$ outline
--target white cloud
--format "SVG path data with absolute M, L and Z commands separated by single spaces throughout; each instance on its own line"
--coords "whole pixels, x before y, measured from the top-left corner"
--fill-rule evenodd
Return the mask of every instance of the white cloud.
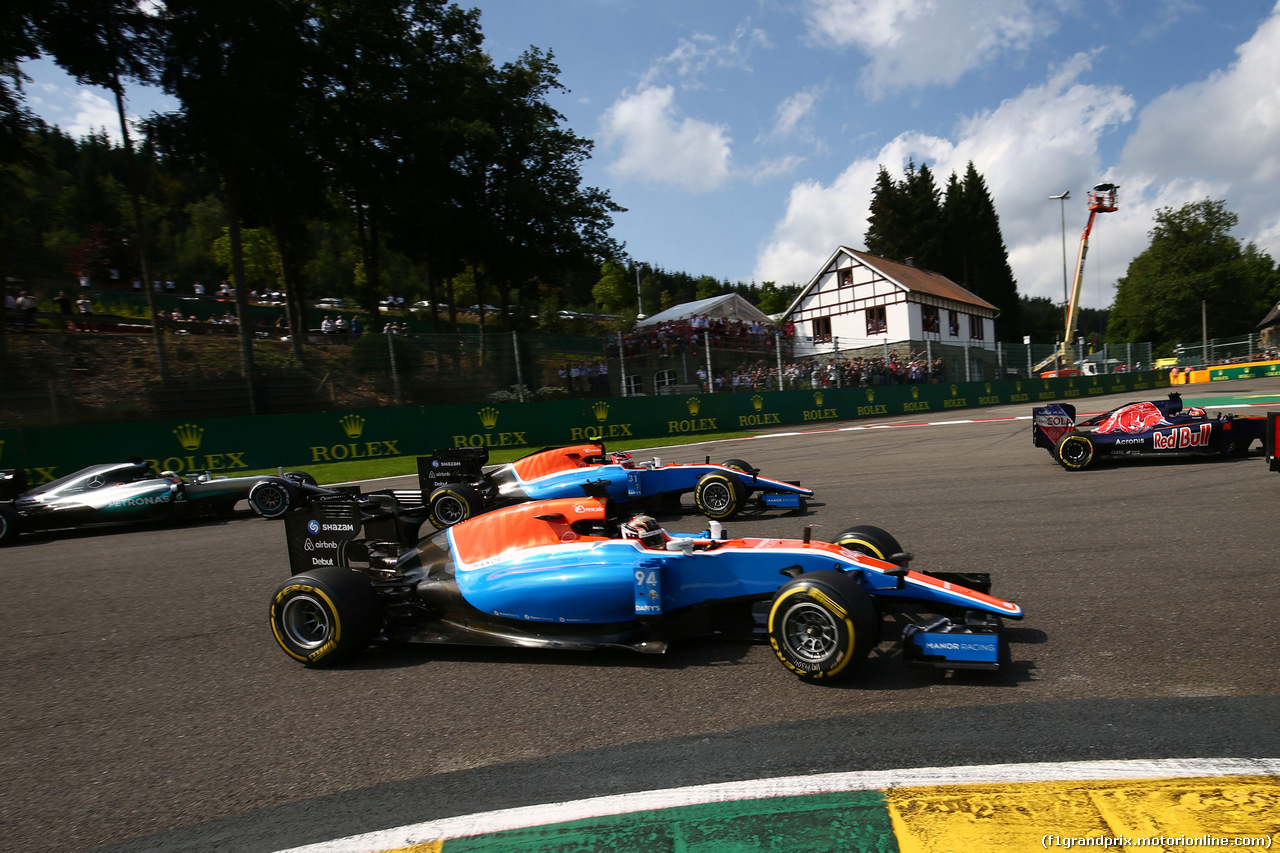
M 775 141 L 784 141 L 795 138 L 807 140 L 812 138 L 811 125 L 815 115 L 818 102 L 823 92 L 824 86 L 813 86 L 800 91 L 783 100 L 776 109 L 774 124 L 762 138 Z
M 1029 88 L 993 109 L 961 121 L 951 139 L 916 133 L 901 134 L 870 157 L 852 162 L 829 187 L 810 182 L 793 187 L 784 216 L 756 260 L 756 281 L 806 282 L 839 244 L 862 248 L 872 188 L 881 163 L 899 178 L 907 160 L 928 164 L 941 190 L 952 171 L 962 175 L 971 160 L 985 179 L 996 206 L 1014 274 L 1023 293 L 1062 299 L 1062 218 L 1065 211 L 1068 262 L 1073 265 L 1079 235 L 1087 214 L 1085 191 L 1106 179 L 1098 150 L 1099 139 L 1131 119 L 1134 100 L 1117 87 L 1101 87 L 1077 82 L 1089 68 L 1090 57 L 1080 54 L 1042 85 Z M 1143 241 L 1151 219 L 1148 211 L 1127 214 L 1142 227 L 1121 243 L 1110 220 L 1106 241 L 1099 240 L 1101 256 L 1112 260 L 1102 271 L 1108 282 L 1122 274 L 1132 254 L 1133 239 Z M 1065 208 L 1047 198 L 1064 190 L 1073 193 Z M 1096 293 L 1086 296 L 1087 305 L 1099 302 Z
M 654 63 L 641 78 L 638 88 L 643 89 L 655 86 L 666 77 L 675 76 L 685 88 L 702 86 L 702 77 L 711 69 L 750 69 L 750 55 L 755 48 L 768 48 L 770 44 L 767 34 L 762 30 L 751 26 L 749 20 L 737 26 L 728 40 L 705 34 L 695 34 L 689 38 L 681 39 L 674 50 Z
M 602 115 L 602 139 L 606 145 L 619 151 L 617 158 L 607 167 L 610 173 L 619 178 L 634 178 L 672 185 L 694 192 L 705 192 L 719 187 L 729 178 L 731 170 L 731 140 L 725 126 L 677 115 L 673 87 L 649 87 L 620 98 Z
M 1175 207 L 1207 197 L 1224 199 L 1241 220 L 1237 235 L 1275 253 L 1280 247 L 1280 90 L 1280 4 L 1249 40 L 1237 48 L 1237 59 L 1227 69 L 1215 72 L 1205 80 L 1166 92 L 1145 108 L 1121 156 L 1122 171 L 1142 175 L 1155 187 L 1162 187 L 1158 197 L 1168 200 L 1157 205 Z
M 806 0 L 804 12 L 810 35 L 817 43 L 840 47 L 855 46 L 872 61 L 862 72 L 861 84 L 873 96 L 882 96 L 897 89 L 935 84 L 953 84 L 966 72 L 979 67 L 1005 52 L 1026 50 L 1031 44 L 1051 33 L 1055 25 L 1050 15 L 1036 12 L 1028 0 L 985 0 L 979 3 L 944 0 Z

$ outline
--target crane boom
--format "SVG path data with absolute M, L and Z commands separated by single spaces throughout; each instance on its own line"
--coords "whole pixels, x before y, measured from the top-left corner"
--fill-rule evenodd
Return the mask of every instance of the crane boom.
M 1114 212 L 1117 208 L 1117 185 L 1106 183 L 1098 185 L 1088 193 L 1089 216 L 1081 237 L 1072 289 L 1066 311 L 1064 336 L 1055 352 L 1035 366 L 1033 372 L 1038 373 L 1057 361 L 1064 367 L 1054 371 L 1052 375 L 1078 375 L 1079 371 L 1070 367 L 1072 361 L 1070 348 L 1076 332 L 1080 296 L 1083 286 L 1084 269 L 1092 227 L 1097 213 Z M 1066 374 L 1065 370 L 1072 370 L 1071 374 Z

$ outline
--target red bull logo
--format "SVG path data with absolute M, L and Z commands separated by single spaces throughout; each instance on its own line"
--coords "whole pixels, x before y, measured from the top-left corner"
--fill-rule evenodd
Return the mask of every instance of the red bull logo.
M 1130 433 L 1147 431 L 1159 426 L 1168 424 L 1159 408 L 1149 401 L 1121 407 L 1102 422 L 1095 431 L 1099 433 L 1108 433 L 1117 432 Z
M 1208 446 L 1212 430 L 1212 423 L 1205 423 L 1197 426 L 1186 426 L 1164 432 L 1157 432 L 1153 434 L 1153 447 L 1158 450 L 1176 450 Z

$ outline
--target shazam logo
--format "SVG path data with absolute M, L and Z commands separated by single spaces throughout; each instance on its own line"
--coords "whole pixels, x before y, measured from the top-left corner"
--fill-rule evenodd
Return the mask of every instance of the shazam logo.
M 177 438 L 182 447 L 187 450 L 195 450 L 199 448 L 203 437 L 204 429 L 197 425 L 188 423 L 179 426 L 172 431 Z
M 753 407 L 756 411 L 761 411 L 763 407 L 763 403 L 764 401 L 763 397 L 757 394 L 752 397 L 751 400 Z
M 313 519 L 308 522 L 307 527 L 308 531 L 313 534 L 316 534 L 320 532 L 320 525 L 318 521 Z
M 687 399 L 686 403 L 688 411 L 691 416 L 695 416 L 699 413 L 700 407 L 700 399 L 696 397 L 692 397 Z
M 361 436 L 365 422 L 365 418 L 355 414 L 349 414 L 340 419 L 339 423 L 347 436 L 352 438 L 356 438 Z
M 480 410 L 477 414 L 483 426 L 487 429 L 491 429 L 496 426 L 499 414 L 498 409 L 489 406 Z
M 609 404 L 603 401 L 599 401 L 592 405 L 592 410 L 597 420 L 598 421 L 602 422 L 607 419 L 609 410 Z

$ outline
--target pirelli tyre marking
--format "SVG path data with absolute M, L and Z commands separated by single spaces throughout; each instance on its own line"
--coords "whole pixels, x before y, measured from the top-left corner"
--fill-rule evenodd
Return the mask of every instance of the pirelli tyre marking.
M 278 642 L 284 651 L 296 659 L 305 663 L 316 663 L 336 649 L 341 639 L 342 629 L 337 607 L 325 592 L 315 586 L 300 583 L 289 585 L 278 591 L 272 604 L 271 615 L 272 628 Z

